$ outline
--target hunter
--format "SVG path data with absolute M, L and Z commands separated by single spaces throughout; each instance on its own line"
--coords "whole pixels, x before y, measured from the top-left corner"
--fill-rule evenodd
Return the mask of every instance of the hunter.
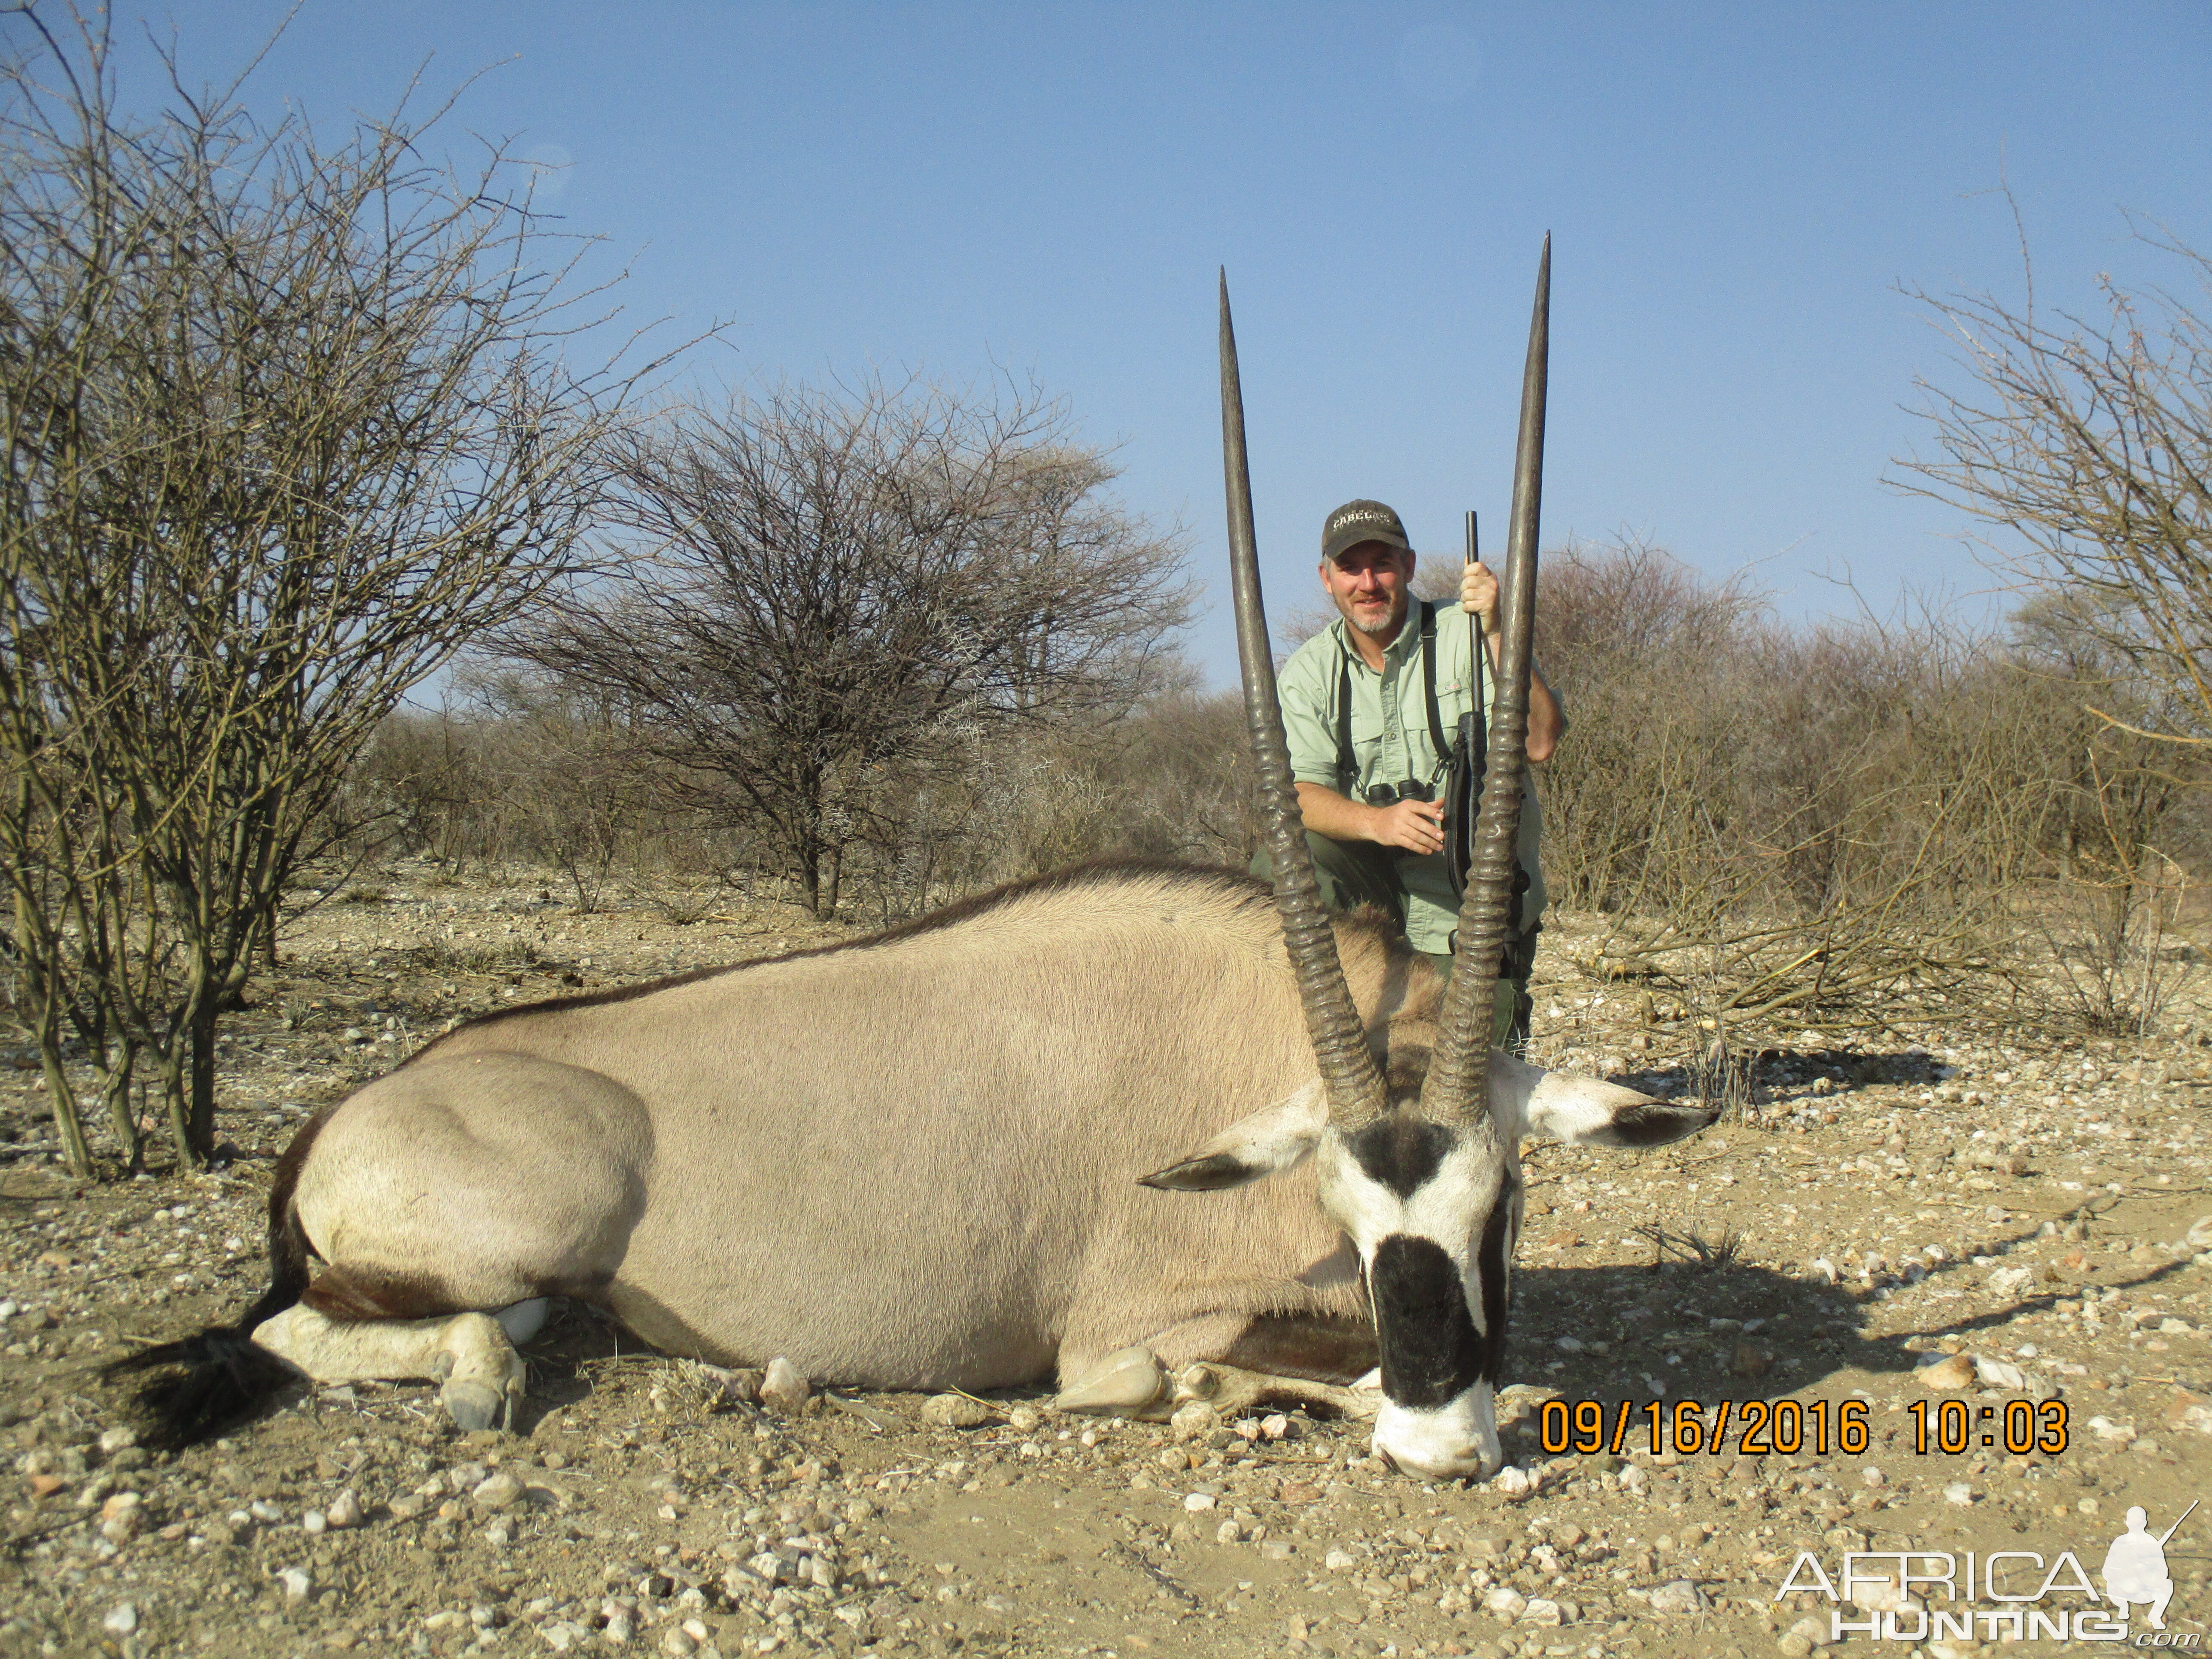
M 1397 513 L 1375 500 L 1352 500 L 1329 514 L 1324 526 L 1319 575 L 1340 617 L 1291 654 L 1279 673 L 1280 700 L 1299 803 L 1324 902 L 1336 910 L 1371 905 L 1395 920 L 1413 947 L 1449 975 L 1459 906 L 1446 870 L 1443 785 L 1458 719 L 1479 706 L 1486 720 L 1502 637 L 1497 576 L 1476 559 L 1466 563 L 1456 615 L 1410 598 L 1416 557 Z M 1526 991 L 1547 896 L 1538 857 L 1541 812 L 1524 773 L 1516 892 L 1493 1014 L 1492 1042 L 1526 1042 L 1532 1005 Z M 1552 756 L 1566 722 L 1540 673 L 1532 676 L 1526 757 L 1538 763 Z M 1465 615 L 1478 619 L 1486 647 L 1477 664 Z M 1273 866 L 1263 846 L 1251 865 L 1255 874 L 1270 877 Z

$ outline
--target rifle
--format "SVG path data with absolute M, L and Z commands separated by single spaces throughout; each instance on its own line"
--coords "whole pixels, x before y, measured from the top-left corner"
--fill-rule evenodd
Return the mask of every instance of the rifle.
M 1471 712 L 1461 715 L 1448 764 L 1443 793 L 1446 874 L 1455 899 L 1462 895 L 1472 853 L 1473 836 L 1486 761 L 1487 723 L 1482 701 L 1484 659 L 1478 618 L 1469 615 Z M 1479 514 L 1471 508 L 1465 514 L 1465 565 L 1480 563 Z M 1517 893 L 1512 902 L 1513 921 L 1517 924 L 1519 902 Z
M 2200 1500 L 2193 1500 L 2179 1517 L 2160 1536 L 2159 1542 L 2161 1549 L 2178 1529 L 2179 1526 L 2197 1506 Z

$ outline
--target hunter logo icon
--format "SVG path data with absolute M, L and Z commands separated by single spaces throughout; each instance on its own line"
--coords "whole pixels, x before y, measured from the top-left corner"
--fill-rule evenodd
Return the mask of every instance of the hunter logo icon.
M 2131 1620 L 2133 1603 L 2147 1607 L 2148 1627 L 2156 1632 L 2166 1628 L 2163 1614 L 2174 1589 L 2166 1565 L 2164 1547 L 2197 1504 L 2194 1501 L 2162 1534 L 2154 1536 L 2148 1531 L 2148 1512 L 2141 1506 L 2130 1507 L 2125 1516 L 2128 1530 L 2111 1545 L 2104 1561 L 2102 1577 L 2118 1619 Z

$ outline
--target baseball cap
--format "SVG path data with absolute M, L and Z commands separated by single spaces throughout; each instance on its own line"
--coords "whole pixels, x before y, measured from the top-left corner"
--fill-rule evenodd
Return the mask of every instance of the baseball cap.
M 1324 525 L 1322 556 L 1325 561 L 1334 559 L 1349 548 L 1364 542 L 1376 541 L 1411 551 L 1411 544 L 1398 514 L 1385 504 L 1370 499 L 1355 499 L 1338 507 L 1328 515 Z

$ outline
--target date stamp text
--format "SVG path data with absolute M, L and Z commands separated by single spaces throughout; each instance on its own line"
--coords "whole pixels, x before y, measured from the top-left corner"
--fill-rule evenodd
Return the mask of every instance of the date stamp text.
M 1837 1401 L 1781 1397 L 1643 1402 L 1554 1399 L 1545 1401 L 1539 1411 L 1540 1443 L 1547 1455 L 1609 1453 L 1617 1456 L 1641 1443 L 1656 1457 L 1670 1449 L 1681 1455 L 1735 1454 L 1741 1456 L 1861 1455 L 1869 1447 L 1869 1401 L 1855 1396 Z M 2069 1443 L 2068 1407 L 2063 1401 L 2014 1399 L 1997 1405 L 1974 1405 L 1964 1401 L 1914 1401 L 1909 1407 L 1916 1455 L 1958 1455 L 1974 1449 L 2002 1449 L 2014 1455 L 2063 1454 Z

